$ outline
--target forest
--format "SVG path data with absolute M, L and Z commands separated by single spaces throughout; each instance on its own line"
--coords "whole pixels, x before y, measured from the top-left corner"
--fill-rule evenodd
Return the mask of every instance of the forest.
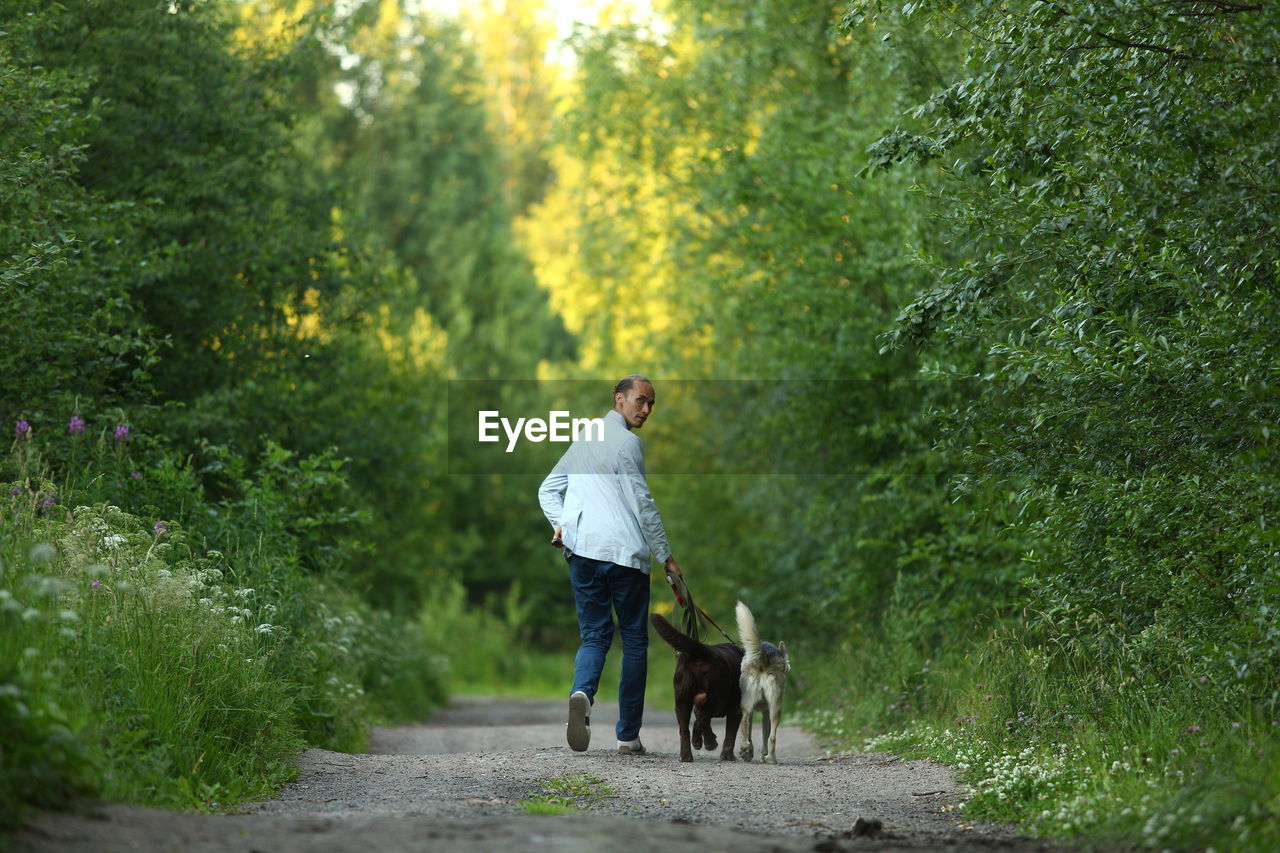
M 650 486 L 689 584 L 709 612 L 728 615 L 739 598 L 793 651 L 800 720 L 834 742 L 945 760 L 971 785 L 963 814 L 1082 845 L 1261 851 L 1280 847 L 1280 239 L 1280 5 L 1229 0 L 920 0 L 660 0 L 596 4 L 592 21 L 564 30 L 546 0 L 488 0 L 451 6 L 399 0 L 0 0 L 0 418 L 11 444 L 0 472 L 0 827 L 84 795 L 202 810 L 271 794 L 302 744 L 358 751 L 370 722 L 420 718 L 468 679 L 519 682 L 556 665 L 546 689 L 559 696 L 577 643 L 571 595 L 536 496 L 557 450 L 545 444 L 507 465 L 471 443 L 477 406 L 527 416 L 604 414 L 618 378 L 640 372 L 653 380 L 659 403 L 643 437 Z M 484 659 L 498 640 L 528 648 L 527 660 Z

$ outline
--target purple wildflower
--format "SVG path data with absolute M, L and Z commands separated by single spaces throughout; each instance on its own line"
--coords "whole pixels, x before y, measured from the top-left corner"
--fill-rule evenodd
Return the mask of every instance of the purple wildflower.
M 24 419 L 19 419 L 15 425 L 15 434 L 18 439 L 26 438 L 30 432 L 30 424 Z
M 22 487 L 18 486 L 15 486 L 10 489 L 10 494 L 13 496 L 17 496 L 21 495 L 23 491 Z
M 93 581 L 90 587 L 95 589 L 100 587 L 101 586 L 101 582 L 97 581 Z
M 71 415 L 68 428 L 69 434 L 75 435 L 83 433 L 85 430 L 85 421 L 77 415 Z
M 43 499 L 42 504 L 42 508 L 48 509 L 52 508 L 56 503 L 56 497 L 52 496 L 48 496 Z
M 167 525 L 161 521 L 157 521 L 153 527 L 153 535 L 157 537 L 164 535 L 167 531 Z
M 1198 733 L 1202 731 L 1201 726 L 1197 725 L 1194 725 L 1187 727 L 1186 731 L 1189 733 Z
M 121 441 L 129 439 L 130 435 L 130 428 L 126 425 L 118 425 L 115 430 L 114 435 L 114 439 Z
M 130 474 L 131 479 L 142 479 L 142 473 L 135 471 Z

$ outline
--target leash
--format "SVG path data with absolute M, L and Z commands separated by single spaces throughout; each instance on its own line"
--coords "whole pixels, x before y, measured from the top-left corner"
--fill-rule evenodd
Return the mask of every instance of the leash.
M 705 610 L 695 604 L 687 585 L 682 576 L 677 576 L 667 573 L 666 578 L 678 603 L 684 608 L 684 615 L 682 619 L 682 627 L 685 633 L 700 642 L 701 628 L 699 621 L 699 616 L 716 628 L 723 637 L 736 647 L 740 648 L 737 642 L 732 639 Z

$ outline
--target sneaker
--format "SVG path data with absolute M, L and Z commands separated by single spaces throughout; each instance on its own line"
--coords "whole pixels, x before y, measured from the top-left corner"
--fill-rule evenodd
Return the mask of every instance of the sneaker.
M 638 755 L 643 754 L 647 751 L 641 742 L 638 738 L 631 741 L 618 741 L 617 752 L 622 755 Z
M 590 710 L 590 701 L 584 691 L 575 691 L 570 695 L 567 729 L 567 742 L 573 751 L 584 751 L 588 749 L 590 738 L 589 716 Z

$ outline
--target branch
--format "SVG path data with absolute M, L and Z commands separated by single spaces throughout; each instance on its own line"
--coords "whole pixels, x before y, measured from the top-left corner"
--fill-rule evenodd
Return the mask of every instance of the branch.
M 953 25 L 966 32 L 978 39 L 987 43 L 1005 46 L 1012 46 L 1013 42 L 1009 41 L 997 41 L 982 35 L 969 27 L 952 18 L 943 12 L 938 12 L 939 16 L 943 18 Z
M 1195 61 L 1214 61 L 1210 58 L 1192 54 L 1181 53 L 1176 49 L 1143 42 L 1132 42 L 1095 30 L 1091 34 L 1117 45 L 1132 48 L 1158 52 L 1169 56 L 1173 58 L 1188 59 Z M 1091 46 L 1084 45 L 1079 48 L 1086 49 Z

